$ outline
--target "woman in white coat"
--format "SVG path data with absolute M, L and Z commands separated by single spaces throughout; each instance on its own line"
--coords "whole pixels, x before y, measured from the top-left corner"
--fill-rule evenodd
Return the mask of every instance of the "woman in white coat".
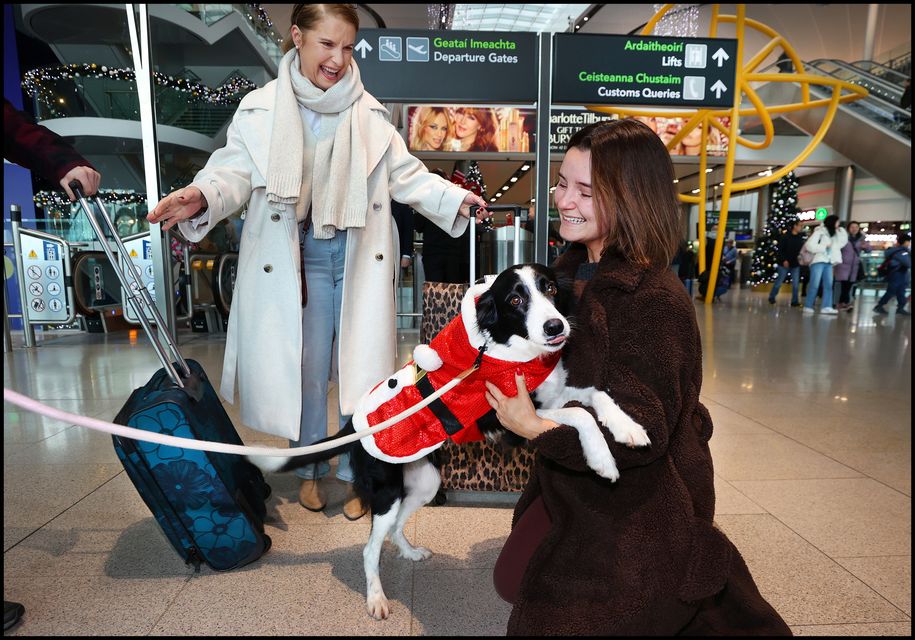
M 214 153 L 189 186 L 167 195 L 148 215 L 149 222 L 178 227 L 189 240 L 198 241 L 221 220 L 248 203 L 228 331 L 220 393 L 233 402 L 237 375 L 242 422 L 253 429 L 288 438 L 292 447 L 308 444 L 326 436 L 328 381 L 336 354 L 341 428 L 360 397 L 396 368 L 395 298 L 400 250 L 390 207 L 391 198 L 409 205 L 456 238 L 467 228 L 470 205 L 481 205 L 480 217 L 488 216 L 483 199 L 429 172 L 418 159 L 410 155 L 382 105 L 364 89 L 352 53 L 359 24 L 353 4 L 299 4 L 294 7 L 291 29 L 277 79 L 244 97 L 228 130 L 226 145 Z M 299 501 L 307 509 L 322 510 L 325 505 L 316 481 L 329 471 L 324 467 L 303 469 Z M 349 520 L 361 517 L 365 510 L 350 487 L 343 509 Z M 340 457 L 336 476 L 347 483 L 353 481 L 347 455 Z
M 848 243 L 848 235 L 845 229 L 838 226 L 838 216 L 830 215 L 825 218 L 822 224 L 813 231 L 803 247 L 813 254 L 813 259 L 810 265 L 810 279 L 808 283 L 807 292 L 803 313 L 808 315 L 814 313 L 814 302 L 821 283 L 823 288 L 822 301 L 820 314 L 837 315 L 837 309 L 833 307 L 833 266 L 842 263 L 842 248 Z

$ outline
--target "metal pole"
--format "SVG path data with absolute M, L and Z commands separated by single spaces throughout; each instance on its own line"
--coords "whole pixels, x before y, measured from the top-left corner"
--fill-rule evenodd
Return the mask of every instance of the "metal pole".
M 140 110 L 144 169 L 148 211 L 152 210 L 160 199 L 160 186 L 155 97 L 153 81 L 152 48 L 147 4 L 127 4 L 126 7 Z M 154 262 L 156 299 L 155 303 L 160 315 L 166 322 L 166 327 L 177 343 L 177 326 L 173 286 L 171 276 L 171 257 L 168 234 L 162 232 L 160 224 L 151 224 L 150 229 L 150 241 Z M 134 14 L 135 6 L 139 12 L 139 21 Z
M 3 287 L 3 301 L 4 307 L 3 311 L 4 323 L 4 353 L 8 353 L 12 351 L 11 335 L 10 330 L 10 326 L 8 314 L 8 309 L 6 301 L 7 296 L 6 287 Z
M 548 32 L 539 34 L 539 67 L 536 135 L 536 157 L 534 245 L 534 261 L 543 264 L 548 263 L 549 234 L 550 138 L 552 62 L 552 34 Z
M 880 4 L 869 4 L 868 8 L 864 47 L 863 59 L 868 61 L 873 60 L 874 47 L 877 23 Z
M 470 283 L 472 286 L 475 282 L 476 276 L 476 236 L 475 225 L 476 221 L 474 212 L 470 212 L 469 223 L 470 248 L 469 252 L 470 270 Z
M 14 204 L 10 204 L 10 213 L 11 231 L 13 238 L 18 286 L 20 297 L 22 327 L 25 347 L 32 348 L 36 346 L 34 330 L 30 322 L 28 300 L 26 292 L 26 276 L 22 255 L 20 232 L 20 224 L 22 219 L 21 206 Z
M 851 214 L 855 177 L 855 168 L 852 164 L 848 166 L 839 168 L 836 173 L 836 183 L 834 205 L 834 214 L 838 216 L 840 221 L 847 223 L 851 218 Z

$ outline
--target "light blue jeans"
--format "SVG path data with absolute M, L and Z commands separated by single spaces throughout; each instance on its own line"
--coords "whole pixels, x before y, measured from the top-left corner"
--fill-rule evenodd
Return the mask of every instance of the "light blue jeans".
M 818 262 L 810 265 L 810 280 L 807 286 L 807 295 L 805 301 L 805 308 L 813 309 L 815 300 L 821 281 L 823 285 L 823 293 L 821 306 L 821 310 L 833 306 L 833 266 L 831 262 Z
M 769 301 L 775 301 L 778 293 L 789 272 L 791 276 L 791 286 L 792 288 L 791 303 L 796 305 L 799 301 L 800 277 L 800 266 L 794 267 L 785 267 L 782 265 L 777 265 L 777 275 L 772 289 L 769 295 Z
M 307 303 L 303 311 L 302 408 L 300 433 L 298 441 L 290 441 L 290 447 L 306 446 L 326 437 L 328 418 L 327 394 L 333 355 L 339 333 L 346 245 L 346 231 L 337 231 L 334 238 L 326 240 L 315 240 L 310 228 L 304 231 L 300 225 L 300 240 L 304 236 L 302 257 L 307 289 Z M 330 466 L 327 461 L 296 470 L 296 475 L 304 479 L 322 478 L 328 474 Z M 342 481 L 353 482 L 349 453 L 339 455 L 337 477 Z M 339 415 L 340 427 L 345 425 L 350 416 Z

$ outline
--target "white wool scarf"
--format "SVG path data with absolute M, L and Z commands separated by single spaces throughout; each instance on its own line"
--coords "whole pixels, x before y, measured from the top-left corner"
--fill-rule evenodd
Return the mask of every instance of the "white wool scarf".
M 333 239 L 336 230 L 365 226 L 367 203 L 367 166 L 364 140 L 354 111 L 364 90 L 357 64 L 353 60 L 345 73 L 330 89 L 322 90 L 301 74 L 298 51 L 292 48 L 283 58 L 279 66 L 274 117 L 269 150 L 266 191 L 268 201 L 283 204 L 295 203 L 297 221 L 303 221 L 311 204 L 313 234 L 316 239 Z M 299 105 L 320 113 L 321 119 L 317 140 L 304 125 Z

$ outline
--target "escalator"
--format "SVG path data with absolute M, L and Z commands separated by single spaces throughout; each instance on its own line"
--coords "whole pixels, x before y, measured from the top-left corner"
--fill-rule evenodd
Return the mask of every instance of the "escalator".
M 885 81 L 900 87 L 900 89 L 904 87 L 905 81 L 909 79 L 909 75 L 893 68 L 873 61 L 865 60 L 850 63 L 852 66 L 869 73 Z
M 885 75 L 879 75 L 875 73 L 877 62 L 866 66 L 865 61 L 850 63 L 832 59 L 819 59 L 804 63 L 808 69 L 862 86 L 868 90 L 871 96 L 882 99 L 898 107 L 904 89 L 903 84 L 905 77 L 897 80 L 895 76 Z M 884 67 L 884 73 L 889 74 L 892 70 Z M 869 65 L 870 69 L 864 67 Z
M 879 91 L 857 101 L 840 105 L 823 142 L 907 198 L 911 198 L 911 111 L 898 107 L 898 96 L 893 103 L 894 88 L 892 84 L 852 65 L 835 61 L 820 61 L 805 64 L 805 72 L 827 76 L 868 87 L 877 87 Z M 769 82 L 755 89 L 765 105 L 795 104 L 803 102 L 800 84 L 787 82 Z M 815 135 L 827 111 L 826 106 L 781 114 L 782 118 L 809 135 Z M 830 98 L 832 89 L 810 84 L 810 99 L 814 100 Z M 762 72 L 775 73 L 779 69 L 773 65 Z M 750 109 L 751 104 L 747 102 L 743 106 Z M 901 96 L 901 87 L 895 87 Z M 749 118 L 748 125 L 755 119 Z

